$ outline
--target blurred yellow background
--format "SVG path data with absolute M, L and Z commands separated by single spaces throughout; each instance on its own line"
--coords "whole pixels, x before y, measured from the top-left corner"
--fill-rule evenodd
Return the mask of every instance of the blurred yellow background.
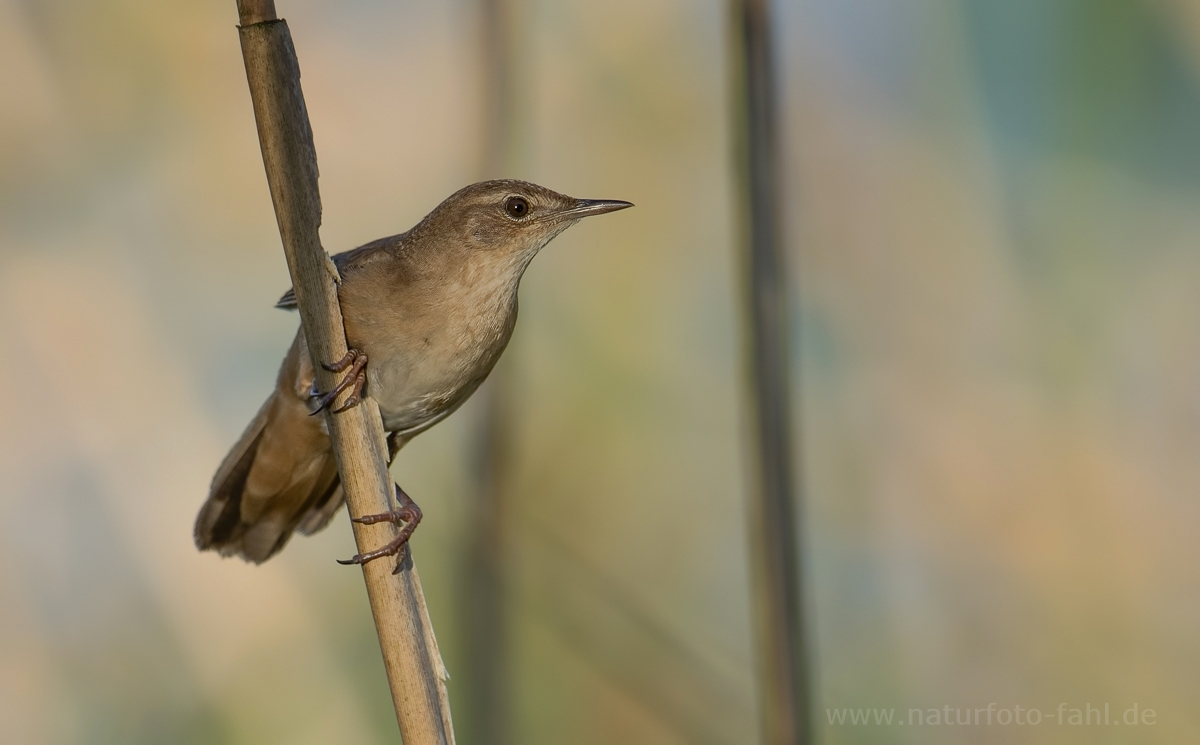
M 1200 291 L 1200 5 L 1190 0 L 787 0 L 776 3 L 782 83 L 797 396 L 819 731 L 823 743 L 1180 743 L 1200 740 Z M 194 550 L 190 527 L 218 462 L 266 395 L 298 319 L 270 307 L 289 284 L 262 169 L 230 1 L 0 0 L 0 391 L 0 741 L 7 743 L 394 743 L 395 725 L 359 572 L 333 563 L 354 553 L 345 518 L 258 568 Z M 517 3 L 519 143 L 514 174 L 576 196 L 633 200 L 637 209 L 575 227 L 540 255 L 523 282 L 521 323 L 504 361 L 517 411 L 507 565 L 514 743 L 753 743 L 756 733 L 746 575 L 738 265 L 734 252 L 724 4 L 714 1 L 521 2 Z M 321 168 L 325 246 L 334 253 L 408 228 L 446 195 L 477 178 L 482 155 L 479 18 L 475 3 L 278 0 L 296 42 Z M 403 451 L 392 471 L 426 513 L 413 543 L 456 696 L 463 684 L 458 587 L 472 501 L 469 454 L 481 412 L 472 404 Z M 830 723 L 827 708 L 984 708 L 990 703 L 1051 711 L 1060 705 L 1154 708 L 1154 726 L 855 726 Z

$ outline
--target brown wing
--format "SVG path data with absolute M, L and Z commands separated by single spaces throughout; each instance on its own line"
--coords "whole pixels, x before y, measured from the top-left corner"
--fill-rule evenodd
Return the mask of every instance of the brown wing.
M 341 276 L 345 277 L 382 256 L 389 247 L 393 247 L 399 244 L 403 238 L 404 234 L 400 234 L 379 239 L 351 250 L 337 254 L 332 259 Z M 276 308 L 288 310 L 293 310 L 297 308 L 294 289 L 288 289 L 276 304 Z

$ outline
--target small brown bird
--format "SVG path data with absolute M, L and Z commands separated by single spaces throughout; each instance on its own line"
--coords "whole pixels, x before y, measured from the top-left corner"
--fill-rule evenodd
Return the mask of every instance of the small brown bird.
M 314 416 L 348 388 L 350 395 L 335 414 L 370 396 L 378 402 L 392 457 L 408 440 L 448 416 L 470 396 L 486 378 L 510 339 L 517 317 L 517 288 L 527 265 L 544 245 L 580 219 L 633 206 L 625 201 L 577 199 L 516 179 L 475 183 L 450 196 L 408 232 L 377 240 L 332 258 L 341 276 L 338 291 L 350 353 L 325 367 L 348 373 L 334 390 L 323 394 L 315 389 L 313 369 L 303 333 L 299 331 L 280 369 L 275 389 L 217 471 L 194 528 L 197 547 L 262 563 L 282 548 L 295 530 L 309 535 L 325 527 L 344 500 L 324 418 Z M 361 563 L 381 555 L 396 554 L 420 518 L 420 512 L 397 486 L 405 525 L 400 539 L 382 550 L 360 555 L 346 563 Z M 295 297 L 289 290 L 276 307 L 295 309 Z

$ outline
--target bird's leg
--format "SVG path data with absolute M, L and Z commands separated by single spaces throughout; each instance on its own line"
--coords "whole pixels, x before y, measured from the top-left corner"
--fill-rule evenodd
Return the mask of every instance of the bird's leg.
M 315 382 L 313 395 L 317 400 L 318 406 L 309 415 L 314 415 L 326 408 L 344 391 L 351 387 L 351 394 L 341 406 L 332 410 L 332 413 L 340 413 L 361 403 L 363 391 L 366 383 L 365 368 L 369 359 L 364 352 L 351 348 L 341 360 L 330 364 L 322 363 L 322 367 L 331 372 L 340 372 L 350 369 L 334 389 L 326 393 L 322 394 L 315 390 Z
M 398 509 L 379 514 L 366 515 L 352 519 L 353 522 L 368 525 L 386 521 L 398 525 L 400 529 L 395 539 L 379 549 L 354 556 L 348 560 L 337 560 L 342 565 L 363 564 L 384 556 L 399 556 L 393 574 L 400 572 L 405 557 L 400 552 L 406 549 L 407 542 L 422 518 L 422 512 L 413 500 L 396 483 L 395 488 L 398 504 Z

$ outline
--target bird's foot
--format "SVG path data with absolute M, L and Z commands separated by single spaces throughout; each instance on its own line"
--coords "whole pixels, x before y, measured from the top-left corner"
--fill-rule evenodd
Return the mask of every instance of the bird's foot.
M 329 392 L 322 394 L 314 388 L 312 395 L 316 399 L 317 405 L 310 415 L 315 415 L 329 406 L 344 390 L 351 389 L 350 395 L 341 406 L 332 410 L 334 414 L 343 412 L 361 403 L 366 381 L 365 368 L 369 359 L 364 352 L 351 348 L 341 360 L 330 364 L 322 363 L 322 367 L 331 372 L 341 372 L 350 368 L 337 386 Z
M 422 512 L 416 504 L 397 484 L 395 490 L 399 505 L 397 509 L 379 514 L 365 515 L 351 520 L 355 522 L 367 525 L 388 521 L 401 527 L 395 539 L 379 549 L 357 555 L 348 560 L 337 560 L 342 565 L 363 564 L 384 556 L 397 556 L 398 558 L 393 574 L 400 572 L 407 554 L 407 543 L 422 518 Z

